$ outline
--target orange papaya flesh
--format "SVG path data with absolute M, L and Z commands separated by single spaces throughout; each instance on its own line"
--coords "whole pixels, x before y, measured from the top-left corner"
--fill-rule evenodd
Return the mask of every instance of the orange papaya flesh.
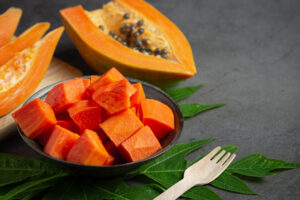
M 115 164 L 124 163 L 125 161 L 120 153 L 118 148 L 116 147 L 112 141 L 108 141 L 108 142 L 104 144 L 106 145 L 104 145 L 109 154 L 114 157 L 114 162 Z
M 92 75 L 91 75 L 90 80 L 92 85 L 97 79 L 98 81 L 99 77 L 100 76 Z
M 68 153 L 72 147 L 79 138 L 80 137 L 79 135 L 68 130 L 58 125 L 56 125 L 53 130 L 44 148 L 44 152 L 49 155 L 55 158 L 61 159 L 65 159 Z
M 128 110 L 126 110 L 115 115 L 114 115 L 105 121 L 99 124 L 102 129 L 113 143 L 118 147 L 121 143 L 129 137 L 137 130 L 143 126 L 142 122 L 138 119 L 134 113 L 127 109 Z
M 132 111 L 131 112 L 135 114 L 136 116 L 136 107 L 132 107 L 128 109 Z
M 45 74 L 52 58 L 55 48 L 62 33 L 64 29 L 62 27 L 54 30 L 47 34 L 44 38 L 39 41 L 35 43 L 33 47 L 25 49 L 17 55 L 11 59 L 5 64 L 0 67 L 0 116 L 7 114 L 23 102 L 33 92 L 40 82 Z
M 100 87 L 93 93 L 92 98 L 95 102 L 96 102 L 107 111 L 110 113 L 108 114 L 114 114 L 123 110 L 130 107 L 130 98 L 134 92 L 137 90 L 126 80 L 119 80 L 121 81 L 114 82 Z
M 121 153 L 126 160 L 130 162 L 133 161 L 138 161 L 146 158 L 152 155 L 162 149 L 162 148 L 158 140 L 152 131 L 148 126 L 145 126 L 137 131 L 137 132 L 120 144 L 119 148 Z
M 131 104 L 131 106 L 139 107 L 140 104 L 142 100 L 146 98 L 143 88 L 141 83 L 137 83 L 132 85 L 138 90 L 131 96 L 130 100 Z
M 23 132 L 27 137 L 36 139 L 40 136 L 45 136 L 46 140 L 47 138 L 51 132 L 57 121 L 54 113 L 50 105 L 49 105 L 40 99 L 36 99 L 28 103 L 13 113 L 12 114 L 13 117 Z
M 152 130 L 157 138 L 159 140 L 166 136 L 170 131 L 174 130 L 174 116 L 172 110 L 166 105 L 159 101 L 152 99 L 143 99 L 141 103 L 141 108 L 142 120 L 144 124 L 144 125 L 148 125 Z
M 84 84 L 85 88 L 88 88 L 90 86 L 91 82 L 92 81 L 88 78 L 81 78 Z
M 89 65 L 102 74 L 111 67 L 115 67 L 126 76 L 145 80 L 157 85 L 165 85 L 173 82 L 191 77 L 196 74 L 196 70 L 190 45 L 181 31 L 168 19 L 152 6 L 144 1 L 140 0 L 114 0 L 103 6 L 103 8 L 92 11 L 85 11 L 80 5 L 64 9 L 60 11 L 62 22 L 66 29 L 66 31 L 82 56 Z M 135 44 L 133 37 L 128 46 L 124 45 L 108 35 L 110 31 L 114 31 L 115 35 L 124 42 L 126 34 L 121 34 L 120 31 L 124 22 L 130 25 L 135 25 L 139 28 L 134 21 L 144 20 L 142 27 L 145 32 L 137 37 L 139 41 L 147 40 L 147 44 L 143 48 L 149 48 L 149 51 L 138 51 L 127 47 Z M 167 54 L 157 54 L 155 51 L 156 48 L 164 49 Z M 123 17 L 124 13 L 129 13 L 131 18 L 124 20 Z M 100 24 L 105 30 L 99 29 Z
M 45 100 L 49 105 L 51 105 L 55 112 L 56 113 L 60 113 L 64 111 L 70 106 L 76 102 L 82 99 L 86 89 L 85 88 L 84 83 L 81 78 L 76 78 L 71 80 L 63 82 L 59 84 L 52 88 L 52 89 L 48 94 Z
M 87 129 L 95 130 L 100 129 L 99 124 L 101 121 L 102 111 L 101 107 L 97 105 L 97 104 L 90 100 L 82 100 L 77 102 L 70 107 L 69 106 L 68 111 L 70 116 L 78 127 L 83 131 Z
M 113 165 L 113 164 L 115 160 L 115 158 L 113 156 L 109 155 L 109 156 L 106 160 L 103 165 L 106 166 Z
M 1 47 L 10 41 L 18 25 L 22 14 L 22 10 L 18 8 L 10 7 L 7 11 L 0 15 L 0 47 Z
M 96 132 L 86 129 L 84 132 L 72 147 L 67 156 L 67 161 L 87 165 L 92 165 L 99 166 L 104 165 L 105 161 L 109 158 L 109 155 L 98 136 Z
M 14 39 L 0 48 L 0 56 L 1 54 L 0 61 L 0 67 L 13 57 L 19 52 L 29 47 L 30 47 L 41 38 L 48 29 L 50 25 L 50 24 L 45 22 L 43 23 L 38 23 L 28 29 L 24 32 L 18 37 Z
M 106 144 L 109 140 L 108 136 L 105 134 L 103 130 L 100 129 L 95 131 L 97 133 L 103 144 Z
M 57 125 L 58 125 L 72 132 L 76 133 L 80 133 L 80 130 L 78 126 L 71 120 L 58 120 L 56 124 Z
M 109 70 L 99 78 L 99 77 L 96 78 L 92 76 L 91 79 L 95 79 L 92 82 L 91 86 L 87 89 L 92 93 L 98 88 L 102 86 L 108 85 L 108 84 L 122 80 L 126 79 L 125 78 L 119 71 L 114 68 L 112 68 Z

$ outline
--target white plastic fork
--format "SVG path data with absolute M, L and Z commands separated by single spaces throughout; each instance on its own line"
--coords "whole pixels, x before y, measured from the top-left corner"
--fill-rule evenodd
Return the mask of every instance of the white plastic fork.
M 218 146 L 210 152 L 210 153 L 194 164 L 186 169 L 184 173 L 184 178 L 169 188 L 153 200 L 174 200 L 181 196 L 185 192 L 194 186 L 199 185 L 204 185 L 209 183 L 218 177 L 229 165 L 232 162 L 236 155 L 229 152 L 223 150 L 218 154 L 217 154 L 222 148 Z

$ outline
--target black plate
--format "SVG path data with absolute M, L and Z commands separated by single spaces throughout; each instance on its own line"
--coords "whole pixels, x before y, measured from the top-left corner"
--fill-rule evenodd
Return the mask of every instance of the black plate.
M 175 126 L 174 132 L 173 131 L 160 141 L 163 149 L 155 154 L 145 159 L 140 161 L 121 164 L 114 165 L 110 166 L 91 166 L 78 164 L 65 161 L 54 158 L 46 154 L 42 150 L 42 146 L 38 143 L 32 139 L 26 137 L 18 125 L 18 130 L 19 134 L 25 143 L 32 149 L 40 155 L 62 165 L 68 169 L 76 175 L 92 177 L 112 177 L 120 175 L 125 173 L 133 169 L 138 167 L 143 164 L 160 156 L 165 153 L 175 144 L 181 133 L 183 127 L 184 121 L 181 111 L 177 103 L 167 94 L 163 91 L 157 87 L 147 83 L 133 79 L 127 78 L 132 83 L 141 82 L 145 92 L 147 98 L 150 98 L 158 100 L 169 106 L 172 110 L 174 114 Z M 64 81 L 62 81 L 57 83 L 50 85 L 40 90 L 31 96 L 23 105 L 37 98 L 40 98 L 44 100 L 48 92 L 56 85 Z M 80 78 L 90 78 L 90 76 L 84 76 Z

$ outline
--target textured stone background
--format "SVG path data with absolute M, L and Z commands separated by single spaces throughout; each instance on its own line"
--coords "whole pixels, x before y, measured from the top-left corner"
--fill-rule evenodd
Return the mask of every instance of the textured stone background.
M 208 103 L 227 103 L 225 107 L 204 113 L 186 121 L 182 136 L 178 142 L 185 142 L 197 139 L 204 139 L 215 136 L 218 139 L 196 153 L 200 154 L 218 145 L 234 144 L 239 147 L 238 158 L 261 151 L 266 156 L 293 162 L 300 162 L 300 39 L 300 1 L 294 0 L 254 0 L 250 1 L 242 0 L 205 0 L 154 0 L 149 2 L 177 24 L 191 43 L 198 72 L 196 76 L 182 83 L 181 86 L 202 84 L 206 85 L 198 93 L 183 102 Z M 103 2 L 99 0 L 80 1 L 70 0 L 0 0 L 0 12 L 6 10 L 10 5 L 22 8 L 24 12 L 17 34 L 39 21 L 48 21 L 52 24 L 51 29 L 61 25 L 58 10 L 63 8 L 81 3 L 87 9 L 94 9 L 100 7 Z M 252 189 L 260 194 L 259 196 L 247 196 L 214 190 L 225 199 L 259 199 L 280 200 L 284 199 L 293 200 L 300 199 L 300 169 L 277 173 L 279 174 L 256 181 L 247 180 Z M 56 56 L 76 66 L 87 74 L 93 73 L 82 60 L 66 34 L 64 34 L 56 51 Z M 24 155 L 34 155 L 16 136 L 5 141 L 0 144 L 0 151 Z

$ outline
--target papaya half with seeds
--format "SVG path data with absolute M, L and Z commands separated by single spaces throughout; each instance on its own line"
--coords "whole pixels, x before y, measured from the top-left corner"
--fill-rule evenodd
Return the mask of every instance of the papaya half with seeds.
M 62 21 L 67 33 L 83 58 L 90 66 L 100 73 L 103 73 L 112 67 L 116 67 L 121 72 L 127 76 L 147 81 L 157 85 L 165 85 L 177 81 L 191 77 L 196 74 L 196 68 L 194 62 L 191 48 L 187 40 L 183 34 L 175 24 L 149 4 L 142 0 L 114 0 L 102 6 L 103 8 L 92 11 L 86 11 L 80 5 L 64 9 L 60 11 Z

